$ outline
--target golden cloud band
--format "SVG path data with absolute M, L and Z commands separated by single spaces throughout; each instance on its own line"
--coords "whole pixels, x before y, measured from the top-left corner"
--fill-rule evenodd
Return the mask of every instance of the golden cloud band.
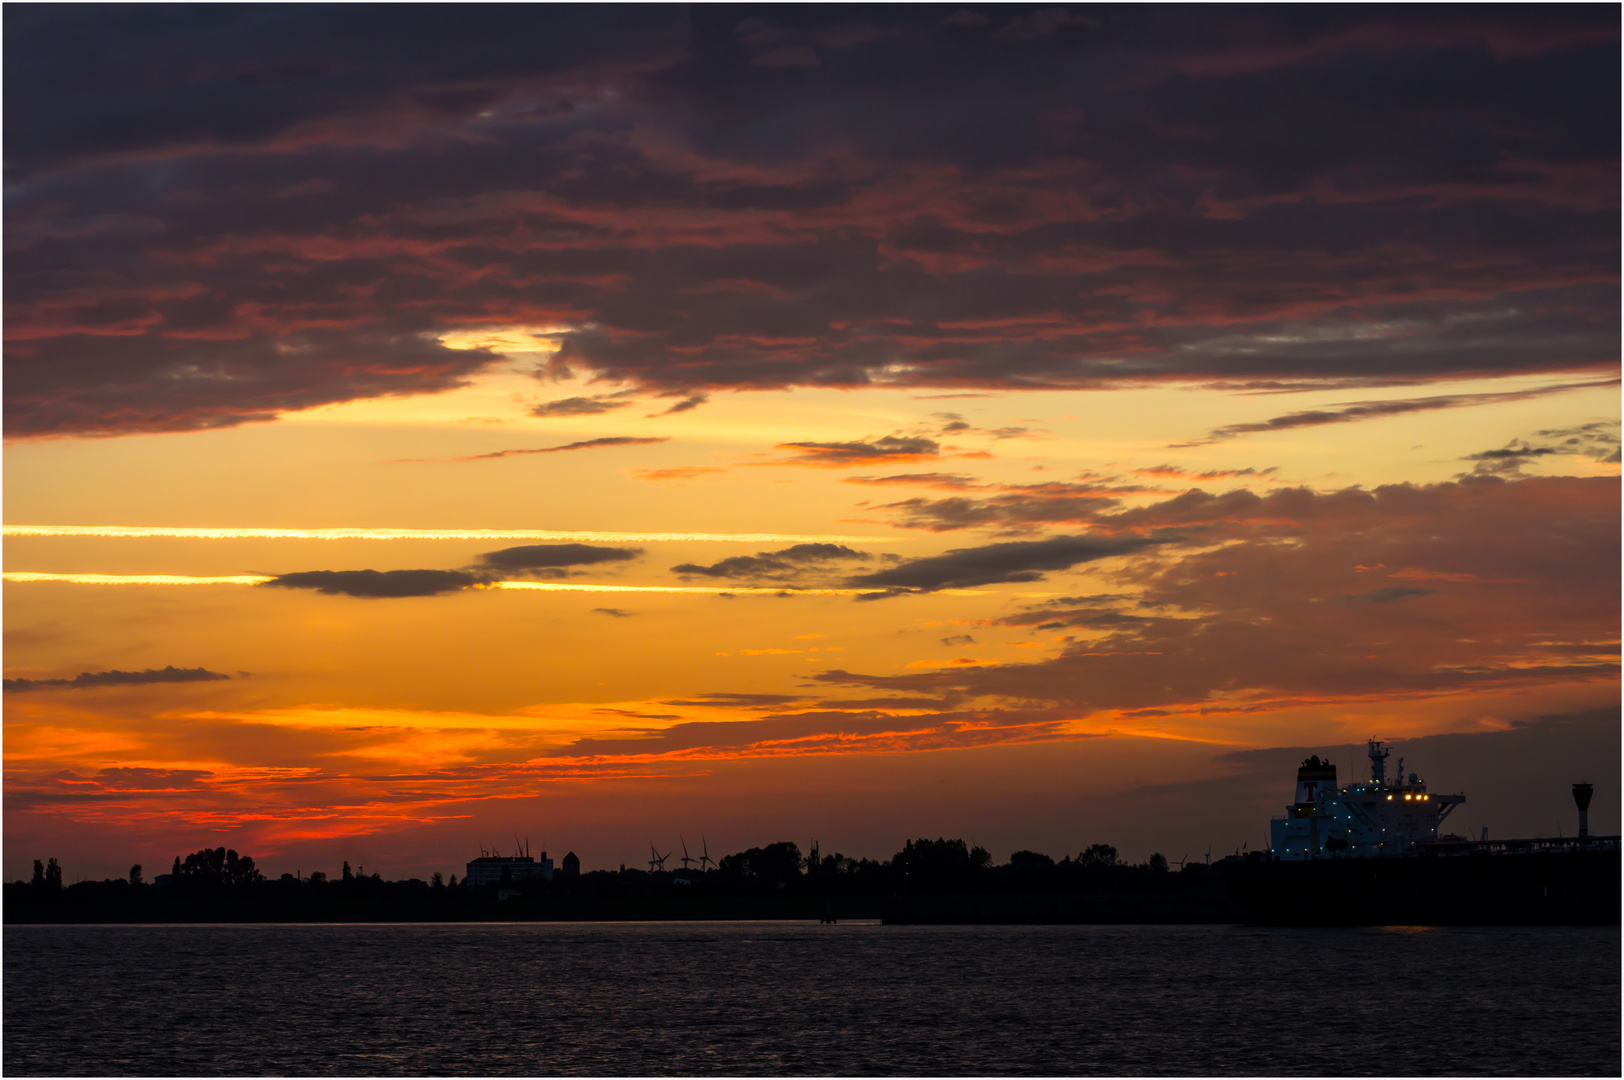
M 894 539 L 885 537 L 809 534 L 641 532 L 515 529 L 511 530 L 491 529 L 285 528 L 191 527 L 145 526 L 4 525 L 3 534 L 8 537 L 74 536 L 79 537 L 130 538 L 157 537 L 206 539 L 423 540 L 520 540 L 625 542 L 650 542 L 673 541 L 767 543 L 886 543 Z

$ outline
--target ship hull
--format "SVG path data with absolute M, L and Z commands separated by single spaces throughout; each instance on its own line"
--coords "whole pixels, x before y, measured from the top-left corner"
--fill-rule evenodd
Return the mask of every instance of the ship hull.
M 1618 925 L 1620 921 L 1620 851 L 1613 850 L 1376 858 L 1348 858 L 1293 862 L 1227 860 L 1222 868 L 1230 895 L 1246 921 L 1272 925 L 1406 925 L 1561 924 Z

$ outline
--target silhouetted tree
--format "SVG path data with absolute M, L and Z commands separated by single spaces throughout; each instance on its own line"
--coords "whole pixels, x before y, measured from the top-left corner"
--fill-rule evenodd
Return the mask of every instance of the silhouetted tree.
M 350 883 L 354 881 L 354 873 L 346 860 L 342 867 L 342 881 L 346 883 Z
M 57 892 L 63 888 L 62 875 L 62 870 L 56 858 L 52 857 L 48 861 L 45 870 L 45 889 L 49 892 Z
M 30 885 L 37 890 L 43 890 L 45 886 L 45 872 L 44 863 L 38 859 L 33 860 L 33 873 Z
M 933 841 L 922 839 L 906 842 L 904 848 L 892 860 L 893 871 L 901 877 L 904 884 L 911 888 L 949 888 L 964 884 L 976 873 L 987 868 L 991 862 L 991 854 L 979 846 L 971 849 L 962 838 L 950 841 L 943 838 Z
M 1097 866 L 1104 867 L 1116 866 L 1118 862 L 1118 850 L 1111 845 L 1096 843 L 1085 849 L 1078 857 L 1077 862 L 1085 867 Z
M 1040 875 L 1053 869 L 1055 865 L 1053 858 L 1041 853 L 1023 849 L 1012 854 L 1008 865 L 1017 873 L 1023 876 L 1030 875 Z
M 129 883 L 133 886 L 139 886 L 143 884 L 142 867 L 140 864 L 133 864 L 129 872 Z
M 751 848 L 746 851 L 723 857 L 718 863 L 718 871 L 725 876 L 750 877 L 778 884 L 784 884 L 800 876 L 803 860 L 798 846 L 792 842 L 785 841 L 772 844 L 764 848 Z
M 1151 855 L 1148 862 L 1149 868 L 1153 871 L 1165 873 L 1169 870 L 1169 863 L 1165 856 L 1158 852 Z
M 177 857 L 174 875 L 177 881 L 186 881 L 198 886 L 236 886 L 257 883 L 263 878 L 251 857 L 241 856 L 235 851 L 221 847 L 213 849 L 204 849 L 186 856 L 184 862 Z
M 449 887 L 456 887 L 458 884 L 458 877 L 453 873 L 450 877 L 448 883 Z
M 431 887 L 438 889 L 446 887 L 441 873 L 437 871 L 432 874 L 430 882 Z
M 180 857 L 177 855 L 175 858 L 171 873 L 171 876 L 177 878 L 182 875 L 182 866 Z
M 324 872 L 318 871 L 313 871 L 309 878 L 309 882 L 314 885 L 323 885 L 327 882 L 327 878 Z

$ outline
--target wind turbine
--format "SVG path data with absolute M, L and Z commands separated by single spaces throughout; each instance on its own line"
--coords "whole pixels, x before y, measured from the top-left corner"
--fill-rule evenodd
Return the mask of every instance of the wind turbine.
M 649 862 L 650 873 L 657 871 L 664 872 L 665 868 L 665 860 L 670 857 L 670 852 L 663 855 L 659 854 L 651 842 L 651 858 Z
M 681 843 L 684 854 L 681 860 L 684 870 L 689 869 L 691 863 L 698 861 L 691 858 L 686 847 L 685 839 L 679 836 L 679 840 Z
M 708 862 L 712 868 L 716 868 L 716 863 L 708 855 L 708 845 L 702 833 L 702 854 L 699 860 L 699 865 L 702 872 L 704 871 Z
M 1184 857 L 1177 861 L 1180 871 L 1182 871 L 1188 859 L 1188 852 Z

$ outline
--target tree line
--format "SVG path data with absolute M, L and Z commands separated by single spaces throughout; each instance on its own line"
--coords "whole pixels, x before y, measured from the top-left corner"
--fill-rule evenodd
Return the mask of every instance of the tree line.
M 816 841 L 806 855 L 794 841 L 783 841 L 723 856 L 712 870 L 643 871 L 635 869 L 589 872 L 576 881 L 558 876 L 550 883 L 529 878 L 515 882 L 505 873 L 500 887 L 522 890 L 605 888 L 610 878 L 628 887 L 708 885 L 718 889 L 761 887 L 781 889 L 791 887 L 818 892 L 957 890 L 979 887 L 1026 889 L 1083 883 L 1104 884 L 1118 878 L 1166 875 L 1171 868 L 1163 855 L 1153 853 L 1144 865 L 1123 863 L 1116 847 L 1098 842 L 1058 860 L 1030 849 L 1014 852 L 1006 864 L 995 864 L 988 850 L 960 839 L 911 839 L 888 860 L 849 857 L 841 853 L 822 854 Z M 126 878 L 74 885 L 191 894 L 276 886 L 376 888 L 387 884 L 435 890 L 472 888 L 453 873 L 448 880 L 436 871 L 427 882 L 415 878 L 393 883 L 343 862 L 339 876 L 331 881 L 323 871 L 267 879 L 253 858 L 222 846 L 175 857 L 169 874 L 147 883 L 141 864 L 133 865 Z M 37 898 L 65 892 L 61 866 L 54 857 L 47 861 L 35 860 L 31 881 L 12 883 Z

